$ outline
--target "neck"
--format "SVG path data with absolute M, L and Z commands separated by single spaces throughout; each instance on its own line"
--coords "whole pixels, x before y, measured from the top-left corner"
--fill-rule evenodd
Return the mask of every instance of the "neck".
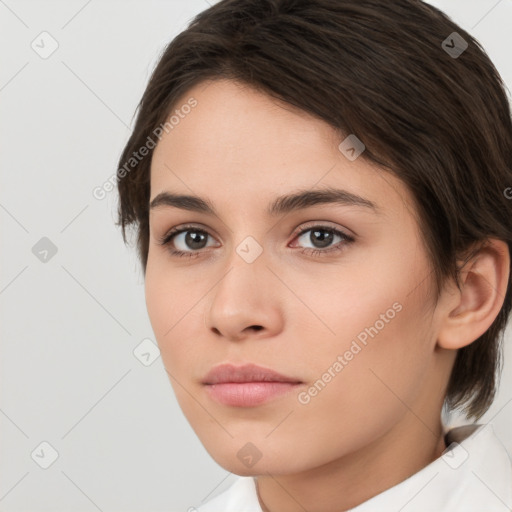
M 412 413 L 408 413 L 402 421 L 381 437 L 357 452 L 345 455 L 322 466 L 297 474 L 259 476 L 256 481 L 259 501 L 263 512 L 319 512 L 327 510 L 347 511 L 401 482 L 440 457 L 445 448 L 444 437 L 440 419 L 433 429 L 427 426 Z

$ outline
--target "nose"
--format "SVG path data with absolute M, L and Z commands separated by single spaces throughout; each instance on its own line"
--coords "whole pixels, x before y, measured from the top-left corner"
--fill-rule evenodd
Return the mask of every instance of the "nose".
M 265 259 L 261 256 L 254 262 L 248 263 L 235 254 L 235 257 L 230 259 L 230 266 L 208 297 L 204 316 L 206 328 L 213 332 L 217 337 L 232 341 L 240 341 L 249 337 L 260 338 L 275 336 L 283 327 L 283 315 L 279 281 L 267 266 Z

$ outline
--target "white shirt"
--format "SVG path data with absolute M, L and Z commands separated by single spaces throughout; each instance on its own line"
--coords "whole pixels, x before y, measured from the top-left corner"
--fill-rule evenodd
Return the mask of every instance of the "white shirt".
M 512 462 L 504 446 L 496 436 L 491 423 L 481 425 L 468 425 L 452 429 L 445 435 L 447 449 L 442 456 L 421 470 L 395 486 L 379 494 L 350 510 L 356 512 L 510 512 L 512 508 Z M 257 495 L 254 477 L 241 476 L 225 491 L 197 508 L 198 512 L 262 512 Z

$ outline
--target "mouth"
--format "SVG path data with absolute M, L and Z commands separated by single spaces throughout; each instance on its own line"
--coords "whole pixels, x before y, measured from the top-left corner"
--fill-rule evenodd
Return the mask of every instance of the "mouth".
M 270 369 L 251 364 L 240 366 L 235 366 L 231 364 L 223 364 L 213 368 L 204 378 L 202 382 L 209 396 L 220 404 L 238 407 L 252 407 L 260 405 L 289 392 L 304 383 L 298 379 L 280 374 Z

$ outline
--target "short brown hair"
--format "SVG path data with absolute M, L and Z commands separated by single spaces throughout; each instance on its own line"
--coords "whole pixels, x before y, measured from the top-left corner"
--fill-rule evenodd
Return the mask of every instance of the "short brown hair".
M 510 107 L 501 77 L 479 43 L 437 8 L 415 0 L 222 0 L 196 16 L 185 30 L 172 40 L 161 55 L 140 102 L 134 130 L 120 158 L 118 167 L 119 221 L 126 244 L 126 226 L 136 223 L 138 252 L 145 276 L 149 243 L 150 170 L 152 150 L 126 173 L 126 162 L 166 120 L 179 98 L 195 85 L 207 79 L 225 78 L 236 80 L 320 118 L 344 134 L 355 134 L 367 147 L 362 157 L 400 178 L 413 195 L 419 215 L 419 223 L 432 266 L 438 295 L 445 278 L 451 277 L 458 283 L 461 262 L 490 237 L 506 241 L 511 252 L 512 236 L 512 201 L 505 192 L 512 186 L 512 127 Z M 473 343 L 459 350 L 446 394 L 446 405 L 463 410 L 468 417 L 480 418 L 493 401 L 501 365 L 501 343 L 512 304 L 511 273 L 503 306 L 490 328 Z M 461 55 L 450 54 L 443 41 L 454 47 L 454 36 L 468 44 Z

